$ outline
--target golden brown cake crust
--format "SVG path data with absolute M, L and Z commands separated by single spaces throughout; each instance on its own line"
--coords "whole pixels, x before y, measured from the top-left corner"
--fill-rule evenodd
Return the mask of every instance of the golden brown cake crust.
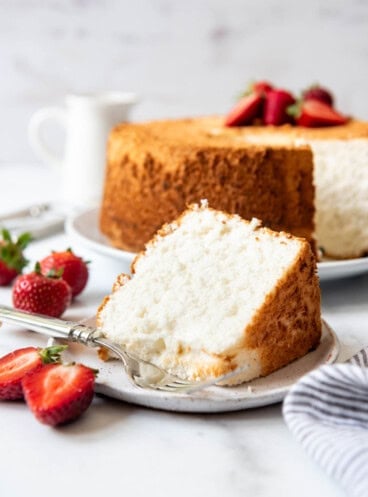
M 266 300 L 252 324 L 253 332 L 248 331 L 245 346 L 259 349 L 262 367 L 262 375 L 266 375 L 274 371 L 296 359 L 301 357 L 318 345 L 321 336 L 320 293 L 315 259 L 308 245 L 304 245 L 303 252 L 295 263 L 283 277 Z
M 174 121 L 158 121 L 149 123 L 120 125 L 113 130 L 109 138 L 108 149 L 108 159 L 103 200 L 100 217 L 100 228 L 114 246 L 135 252 L 140 250 L 162 224 L 171 221 L 191 203 L 207 198 L 211 207 L 231 213 L 237 213 L 245 219 L 256 217 L 275 230 L 284 230 L 311 240 L 314 229 L 314 195 L 312 154 L 309 148 L 282 145 L 270 147 L 256 146 L 248 143 L 239 134 L 238 129 L 220 127 L 224 134 L 218 134 L 217 127 L 222 126 L 221 120 L 214 118 L 199 118 Z

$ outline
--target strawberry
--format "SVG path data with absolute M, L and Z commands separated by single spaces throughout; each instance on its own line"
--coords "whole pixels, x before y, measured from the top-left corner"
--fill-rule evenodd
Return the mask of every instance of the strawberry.
M 73 297 L 74 297 L 81 293 L 87 283 L 89 274 L 87 265 L 88 263 L 81 258 L 74 254 L 72 250 L 69 247 L 66 251 L 58 252 L 54 252 L 45 258 L 40 262 L 42 274 L 48 274 L 49 272 L 62 270 L 61 277 L 68 283 L 71 288 Z
M 27 375 L 35 372 L 42 368 L 44 364 L 53 363 L 60 361 L 60 354 L 67 346 L 53 346 L 44 349 L 29 347 L 16 350 L 0 358 L 0 400 L 15 400 L 23 398 L 22 379 Z
M 288 111 L 290 114 L 294 114 L 297 125 L 307 127 L 319 127 L 341 125 L 347 122 L 348 118 L 344 116 L 325 103 L 317 100 L 307 100 L 300 102 L 298 105 L 290 107 Z
M 36 262 L 35 270 L 31 273 L 18 276 L 14 282 L 12 295 L 14 307 L 30 312 L 42 314 L 53 317 L 59 317 L 65 310 L 71 302 L 71 289 L 65 280 L 61 279 L 59 275 L 46 276 L 41 274 L 40 265 Z
M 88 408 L 92 401 L 94 393 L 94 384 L 96 371 L 80 364 L 60 365 L 62 364 L 49 364 L 36 372 L 23 378 L 22 385 L 26 402 L 28 406 L 38 420 L 42 423 L 53 426 L 66 423 L 73 420 L 78 417 Z
M 1 233 L 2 235 L 2 240 L 0 240 L 0 286 L 5 286 L 11 283 L 16 276 L 21 273 L 23 269 L 28 263 L 23 254 L 23 251 L 31 240 L 31 237 L 29 233 L 24 233 L 18 237 L 17 241 L 13 241 L 8 230 L 3 229 Z
M 290 117 L 287 113 L 287 108 L 291 105 L 295 103 L 295 100 L 291 93 L 281 89 L 275 89 L 277 90 L 272 90 L 267 93 L 264 109 L 264 123 L 267 125 L 281 125 L 286 123 L 290 121 Z
M 10 284 L 18 274 L 18 273 L 14 268 L 10 268 L 4 261 L 0 260 L 0 286 L 6 286 Z
M 252 93 L 241 98 L 235 106 L 230 112 L 227 116 L 225 120 L 225 126 L 237 126 L 251 124 L 254 118 L 261 117 L 262 112 L 263 100 L 264 100 L 262 95 L 257 93 Z
M 273 90 L 273 86 L 269 83 L 266 81 L 259 81 L 252 84 L 251 87 L 252 92 L 259 93 L 257 94 L 267 95 L 269 91 Z
M 245 91 L 240 94 L 239 98 L 240 98 L 254 94 L 257 94 L 264 97 L 269 91 L 273 89 L 273 87 L 269 82 L 261 80 L 262 81 L 257 81 L 249 83 Z
M 311 100 L 317 100 L 323 102 L 333 108 L 334 100 L 332 93 L 328 90 L 318 85 L 314 85 L 302 93 L 302 98 L 304 101 Z

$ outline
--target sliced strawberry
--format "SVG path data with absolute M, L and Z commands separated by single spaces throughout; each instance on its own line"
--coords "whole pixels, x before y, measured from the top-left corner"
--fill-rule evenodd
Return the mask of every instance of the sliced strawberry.
M 239 126 L 244 125 L 251 124 L 254 119 L 258 117 L 261 117 L 262 113 L 263 99 L 262 95 L 255 93 L 244 96 L 239 101 L 226 117 L 225 122 L 225 126 Z
M 72 290 L 72 296 L 74 297 L 81 293 L 87 283 L 89 275 L 87 262 L 73 252 L 69 247 L 67 250 L 60 252 L 53 252 L 41 261 L 40 264 L 42 273 L 46 275 L 52 272 L 56 272 L 61 271 L 61 278 L 68 283 Z
M 348 121 L 347 117 L 341 114 L 328 105 L 318 100 L 308 100 L 302 102 L 296 112 L 296 116 L 295 116 L 297 125 L 307 127 L 320 127 L 340 125 L 344 124 Z
M 39 263 L 37 263 L 34 272 L 18 276 L 14 282 L 12 294 L 14 307 L 30 312 L 37 313 L 53 317 L 59 317 L 63 313 L 70 303 L 72 295 L 70 286 L 62 279 L 58 275 L 48 276 L 42 275 Z
M 29 347 L 16 350 L 0 358 L 0 400 L 15 400 L 23 398 L 23 393 L 21 381 L 27 375 L 35 372 L 42 368 L 44 364 L 58 362 L 60 359 L 60 353 L 67 347 L 63 346 L 54 346 L 43 349 L 33 347 Z
M 323 102 L 333 108 L 334 100 L 332 93 L 329 90 L 318 85 L 314 85 L 306 90 L 302 93 L 302 98 L 304 101 L 309 100 L 317 100 Z
M 267 93 L 273 89 L 273 87 L 269 82 L 265 81 L 255 81 L 257 82 L 252 81 L 252 82 L 248 84 L 246 90 L 240 94 L 239 98 L 242 98 L 250 95 L 257 94 L 263 97 L 265 97 Z
M 42 423 L 53 426 L 66 423 L 77 418 L 88 408 L 92 401 L 94 393 L 95 371 L 81 364 L 61 365 L 56 365 L 52 364 L 44 367 L 35 373 L 24 378 L 22 383 L 25 399 L 29 407 L 37 419 Z
M 284 90 L 280 89 L 275 89 L 277 90 L 272 90 L 267 93 L 264 109 L 264 123 L 267 125 L 281 125 L 290 122 L 290 117 L 287 112 L 287 108 L 291 105 L 295 103 L 295 99 L 292 94 Z
M 0 286 L 5 286 L 11 283 L 16 276 L 21 273 L 23 269 L 28 263 L 23 254 L 23 251 L 31 240 L 31 237 L 29 233 L 24 233 L 19 236 L 17 240 L 13 241 L 8 230 L 3 229 L 1 232 L 2 238 L 0 241 Z
M 265 81 L 259 81 L 252 84 L 252 92 L 257 93 L 258 93 L 264 96 L 268 94 L 272 89 L 273 91 L 273 87 L 269 82 Z

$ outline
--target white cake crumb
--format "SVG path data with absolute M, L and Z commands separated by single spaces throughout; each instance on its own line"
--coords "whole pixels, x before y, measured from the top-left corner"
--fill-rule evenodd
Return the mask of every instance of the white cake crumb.
M 251 230 L 255 231 L 262 226 L 262 221 L 256 218 L 252 218 L 250 222 L 250 226 Z

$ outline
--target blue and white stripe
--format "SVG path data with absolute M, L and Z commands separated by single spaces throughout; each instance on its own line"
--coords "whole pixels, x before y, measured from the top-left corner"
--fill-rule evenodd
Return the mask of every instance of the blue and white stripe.
M 303 377 L 290 391 L 284 401 L 283 412 L 286 423 L 293 434 L 309 454 L 329 475 L 337 480 L 345 489 L 348 495 L 352 497 L 368 497 L 368 491 L 368 349 L 364 349 L 353 357 L 348 363 L 324 366 Z

